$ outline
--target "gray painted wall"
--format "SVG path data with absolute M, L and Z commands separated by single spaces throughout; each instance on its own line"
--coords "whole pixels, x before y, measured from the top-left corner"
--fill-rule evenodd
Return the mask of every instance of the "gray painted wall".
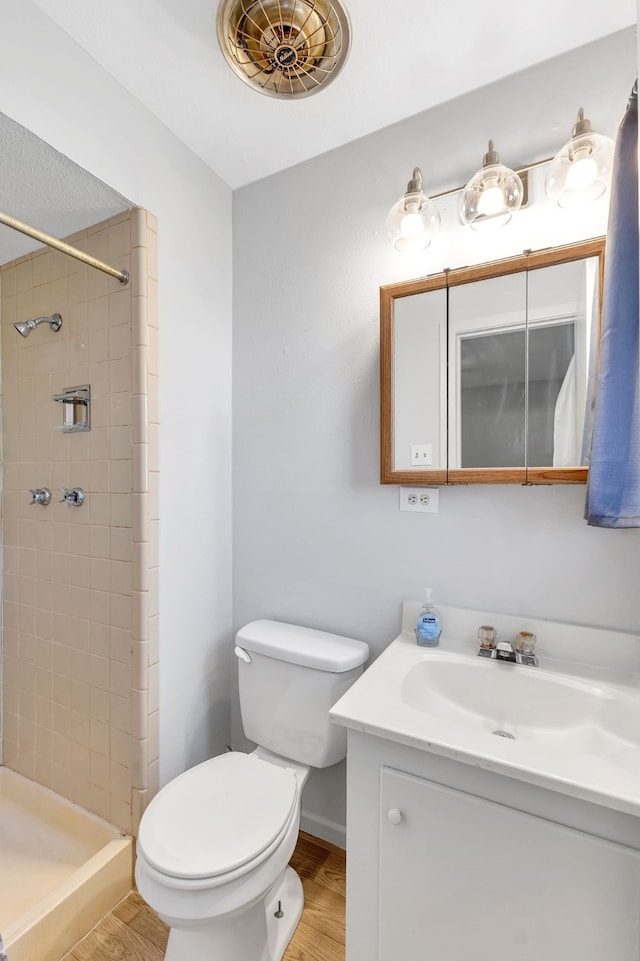
M 441 489 L 439 515 L 399 513 L 397 488 L 379 486 L 378 286 L 430 272 L 580 238 L 586 228 L 565 212 L 546 210 L 541 197 L 493 242 L 455 225 L 455 217 L 431 249 L 419 257 L 398 255 L 383 237 L 386 210 L 398 199 L 414 165 L 421 164 L 429 191 L 462 185 L 478 167 L 488 138 L 493 136 L 505 162 L 515 166 L 553 154 L 567 138 L 578 107 L 584 105 L 596 126 L 613 137 L 636 74 L 636 40 L 631 30 L 483 89 L 236 192 L 234 199 L 234 340 L 233 344 L 234 508 L 234 619 L 236 627 L 256 617 L 271 617 L 346 634 L 368 641 L 375 657 L 399 631 L 401 600 L 420 597 L 424 584 L 431 585 L 442 603 L 632 629 L 639 628 L 640 531 L 605 531 L 586 528 L 583 518 L 583 487 L 472 486 Z M 328 834 L 344 820 L 343 772 L 340 767 L 312 775 L 302 805 L 320 834 L 323 821 L 330 822 Z M 236 715 L 235 743 L 242 744 Z

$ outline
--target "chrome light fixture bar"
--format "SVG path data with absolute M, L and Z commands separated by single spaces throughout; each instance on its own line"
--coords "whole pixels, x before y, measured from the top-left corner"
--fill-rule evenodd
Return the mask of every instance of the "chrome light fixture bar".
M 416 167 L 405 194 L 390 211 L 385 222 L 385 234 L 398 251 L 426 249 L 440 226 L 440 215 L 434 201 L 460 192 L 460 216 L 462 223 L 478 231 L 506 225 L 520 208 L 527 205 L 529 197 L 528 173 L 537 167 L 548 165 L 545 181 L 547 198 L 565 209 L 598 199 L 608 190 L 613 159 L 614 143 L 610 138 L 596 133 L 580 107 L 570 140 L 557 154 L 513 170 L 503 165 L 491 139 L 482 166 L 464 187 L 451 188 L 428 197 L 424 193 L 421 170 Z

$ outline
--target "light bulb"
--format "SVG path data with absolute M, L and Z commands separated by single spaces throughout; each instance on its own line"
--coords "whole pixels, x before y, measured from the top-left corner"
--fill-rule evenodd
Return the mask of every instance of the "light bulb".
M 503 191 L 496 185 L 485 187 L 480 196 L 477 207 L 479 215 L 488 216 L 492 216 L 501 212 L 504 206 Z
M 402 219 L 400 226 L 400 232 L 403 237 L 408 238 L 417 238 L 423 229 L 423 222 L 419 212 L 416 210 L 407 212 Z
M 580 158 L 574 157 L 567 172 L 566 179 L 566 186 L 568 190 L 584 190 L 597 178 L 598 172 L 597 162 L 591 157 L 587 155 Z

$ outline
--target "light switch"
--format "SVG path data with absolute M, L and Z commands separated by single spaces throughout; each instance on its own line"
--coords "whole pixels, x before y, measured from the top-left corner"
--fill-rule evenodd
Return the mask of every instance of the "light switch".
M 432 456 L 432 444 L 415 444 L 411 446 L 411 464 L 412 468 L 417 467 L 427 467 L 432 466 L 433 461 Z

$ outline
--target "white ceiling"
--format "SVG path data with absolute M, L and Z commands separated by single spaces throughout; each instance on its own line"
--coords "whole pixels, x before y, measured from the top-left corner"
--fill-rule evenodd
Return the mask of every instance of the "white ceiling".
M 345 0 L 352 20 L 352 50 L 346 67 L 334 83 L 313 97 L 287 102 L 266 97 L 248 88 L 228 68 L 216 43 L 216 0 L 34 0 L 57 23 L 233 188 L 259 179 L 474 89 L 635 23 L 636 0 L 536 0 L 532 4 L 506 3 L 502 0 L 401 0 L 392 5 L 386 0 Z

